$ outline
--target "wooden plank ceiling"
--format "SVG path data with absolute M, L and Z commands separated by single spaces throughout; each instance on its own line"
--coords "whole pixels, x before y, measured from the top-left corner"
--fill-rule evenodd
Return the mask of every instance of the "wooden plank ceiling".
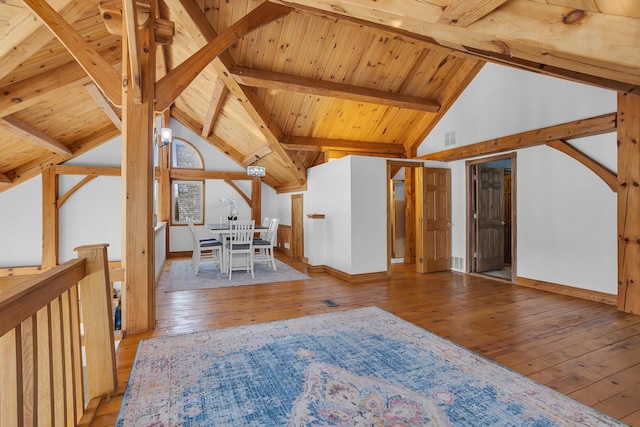
M 230 34 L 232 45 L 205 66 L 190 67 L 181 74 L 198 73 L 184 88 L 177 78 L 157 84 L 156 107 L 161 111 L 168 103 L 172 117 L 208 140 L 243 167 L 260 157 L 260 164 L 267 167 L 266 183 L 280 191 L 298 188 L 306 181 L 306 168 L 349 153 L 390 157 L 409 158 L 487 60 L 624 92 L 640 93 L 640 2 L 633 0 L 395 0 L 373 3 L 368 0 L 296 0 L 263 4 L 262 0 L 157 0 L 159 17 L 174 23 L 174 36 L 158 49 L 158 81 L 219 35 Z M 4 0 L 0 4 L 0 192 L 39 174 L 48 165 L 61 163 L 119 135 L 121 112 L 113 88 L 121 87 L 121 35 L 109 33 L 105 20 L 112 26 L 121 18 L 115 12 L 123 8 L 121 0 L 47 0 L 48 10 L 35 0 Z M 235 40 L 229 29 L 244 18 L 249 32 Z M 90 68 L 91 62 L 80 65 L 83 57 L 97 59 L 105 66 Z M 135 2 L 143 13 L 145 0 Z M 101 16 L 98 5 L 109 12 Z

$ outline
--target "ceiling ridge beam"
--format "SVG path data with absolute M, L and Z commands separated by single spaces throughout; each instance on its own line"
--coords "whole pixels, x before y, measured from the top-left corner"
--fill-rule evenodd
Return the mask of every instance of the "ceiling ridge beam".
M 420 156 L 416 159 L 428 160 L 449 161 L 461 160 L 488 154 L 493 154 L 545 144 L 550 141 L 560 139 L 565 140 L 613 132 L 616 130 L 617 113 L 611 113 L 603 115 L 574 121 L 493 139 L 468 145 Z
M 45 1 L 37 0 L 23 0 L 24 4 L 32 10 L 38 17 L 52 32 L 60 42 L 76 60 L 101 90 L 114 105 L 121 105 L 121 76 L 90 44 Z
M 388 92 L 329 81 L 264 70 L 253 69 L 244 67 L 238 67 L 230 71 L 241 85 L 287 91 L 291 91 L 321 96 L 337 98 L 360 102 L 374 103 L 399 108 L 404 108 L 421 111 L 436 112 L 441 108 L 437 100 L 416 97 L 409 95 Z
M 72 151 L 66 146 L 30 125 L 12 116 L 5 116 L 0 121 L 0 128 L 1 128 L 33 144 L 60 155 L 64 157 L 69 157 L 72 155 Z
M 202 71 L 210 62 L 242 37 L 276 19 L 289 13 L 293 10 L 288 7 L 264 2 L 211 40 L 204 46 L 172 70 L 156 83 L 156 110 L 162 111 L 167 108 Z
M 313 137 L 287 136 L 284 140 L 282 144 L 284 148 L 289 150 L 322 152 L 331 151 L 339 151 L 360 152 L 386 154 L 401 155 L 405 155 L 405 150 L 402 144 L 384 143 L 324 138 Z

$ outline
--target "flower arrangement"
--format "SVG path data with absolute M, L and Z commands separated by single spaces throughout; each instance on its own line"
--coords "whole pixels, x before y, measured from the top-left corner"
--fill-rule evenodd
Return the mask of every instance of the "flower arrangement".
M 227 217 L 229 221 L 233 220 L 237 220 L 237 216 L 238 212 L 237 207 L 237 203 L 235 199 L 231 196 L 226 195 L 226 196 L 221 197 L 220 202 L 225 203 L 227 203 L 228 215 Z

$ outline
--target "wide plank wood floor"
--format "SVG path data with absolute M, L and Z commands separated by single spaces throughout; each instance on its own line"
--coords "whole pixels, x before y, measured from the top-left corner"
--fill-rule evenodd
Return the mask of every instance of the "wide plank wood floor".
M 309 273 L 304 264 L 279 254 L 278 258 L 310 276 L 310 280 L 182 292 L 164 293 L 161 284 L 167 279 L 172 258 L 166 263 L 156 295 L 156 329 L 150 333 L 125 336 L 117 353 L 118 379 L 122 393 L 130 372 L 139 340 L 150 337 L 229 327 L 357 308 L 374 305 L 453 341 L 630 425 L 640 426 L 640 316 L 618 312 L 615 307 L 509 284 L 487 278 L 452 272 L 428 274 L 415 274 L 413 265 L 393 264 L 392 279 L 363 284 L 352 284 L 324 273 Z M 122 397 L 121 395 L 102 402 L 98 408 L 92 426 L 110 426 L 115 424 Z M 338 302 L 339 307 L 331 308 L 322 303 L 323 298 Z

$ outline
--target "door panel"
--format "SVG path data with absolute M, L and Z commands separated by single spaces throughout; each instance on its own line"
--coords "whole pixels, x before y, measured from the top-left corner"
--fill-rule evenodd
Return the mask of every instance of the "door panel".
M 476 271 L 480 272 L 503 269 L 504 264 L 504 227 L 505 223 L 504 210 L 504 169 L 500 168 L 481 166 L 476 166 L 476 192 L 477 196 L 476 211 L 476 247 L 477 251 L 476 262 Z
M 417 222 L 416 263 L 416 272 L 430 272 L 450 270 L 451 262 L 451 241 L 450 182 L 450 170 L 437 168 L 423 168 L 417 170 L 417 190 L 423 197 L 422 203 L 418 203 Z
M 298 260 L 302 260 L 304 255 L 303 250 L 304 245 L 303 240 L 303 194 L 297 194 L 291 196 L 292 215 L 291 219 L 292 223 L 291 226 L 292 238 L 291 247 L 292 257 Z

